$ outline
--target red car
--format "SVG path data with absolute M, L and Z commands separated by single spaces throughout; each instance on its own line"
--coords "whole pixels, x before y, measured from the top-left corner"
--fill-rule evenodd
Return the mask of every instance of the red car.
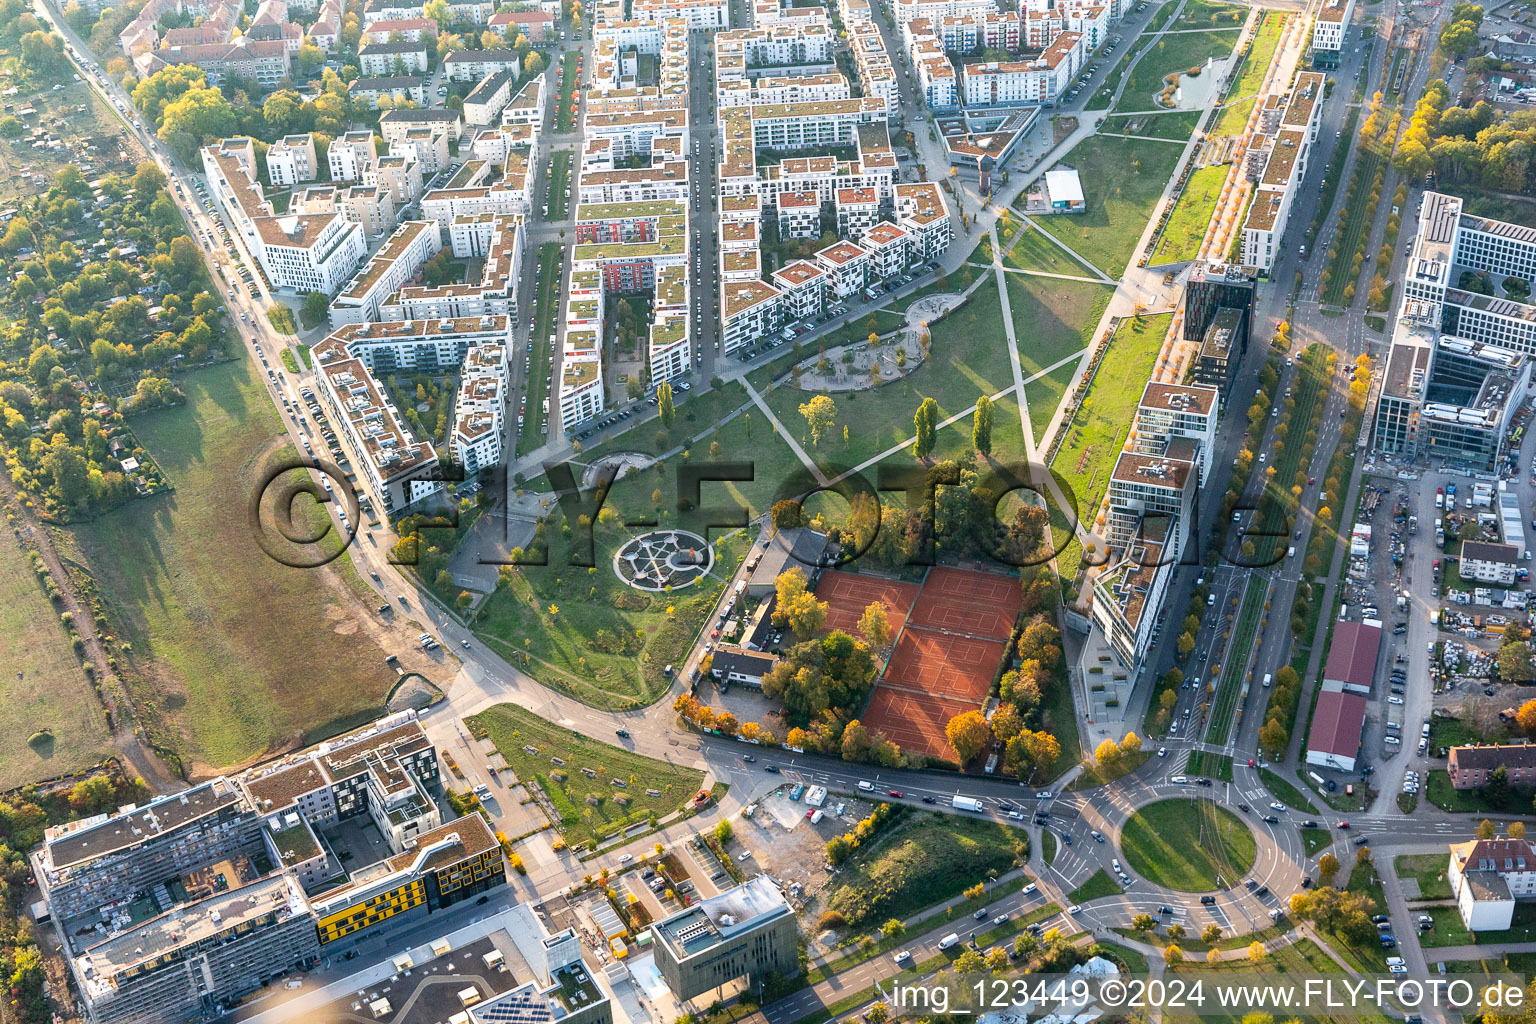
M 1349 821 L 1341 821 L 1337 823 L 1337 828 L 1343 830 L 1347 830 L 1351 827 Z
M 895 789 L 888 790 L 888 795 L 895 798 L 902 798 L 903 795 L 902 791 Z

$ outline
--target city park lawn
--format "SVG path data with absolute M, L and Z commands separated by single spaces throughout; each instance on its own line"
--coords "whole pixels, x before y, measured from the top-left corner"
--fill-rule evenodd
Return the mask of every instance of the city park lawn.
M 1114 292 L 1113 286 L 1005 273 L 1005 278 L 1022 373 L 1026 379 L 1088 348 Z
M 1240 28 L 1248 15 L 1248 8 L 1244 5 L 1216 0 L 1188 0 L 1179 16 L 1169 26 L 1170 31 L 1180 31 L 1201 28 Z
M 1149 137 L 1184 142 L 1192 136 L 1201 115 L 1201 111 L 1169 111 L 1165 112 L 1151 112 L 1112 116 L 1101 126 L 1100 131 L 1107 134 L 1120 134 Z
M 1152 45 L 1130 73 L 1116 110 L 1122 112 L 1157 109 L 1156 96 L 1164 89 L 1167 76 L 1201 66 L 1210 58 L 1224 58 L 1231 53 L 1239 38 L 1239 29 L 1231 28 L 1166 34 Z
M 650 594 L 629 587 L 612 571 L 612 555 L 630 536 L 645 532 L 645 527 L 628 528 L 600 518 L 593 528 L 593 567 L 570 566 L 572 554 L 552 524 L 548 565 L 526 565 L 509 574 L 478 610 L 474 624 L 478 636 L 499 654 L 548 686 L 600 709 L 629 710 L 652 704 L 663 697 L 671 684 L 665 668 L 681 665 L 707 621 L 724 584 L 738 567 L 750 544 L 739 531 L 713 541 L 716 559 L 712 574 L 696 585 L 671 592 Z M 659 519 L 663 526 L 681 525 L 671 513 Z
M 876 389 L 831 393 L 837 412 L 834 428 L 817 449 L 811 445 L 808 426 L 799 408 L 818 393 L 797 388 L 787 377 L 768 390 L 757 385 L 781 423 L 819 464 L 837 472 L 865 462 L 914 435 L 913 416 L 924 398 L 933 397 L 940 408 L 939 420 L 965 412 L 983 395 L 994 396 L 1014 384 L 999 296 L 991 269 L 966 268 L 962 275 L 984 274 L 988 277 L 972 294 L 968 303 L 929 326 L 932 343 L 926 362 L 900 379 L 885 383 Z M 842 440 L 845 425 L 850 433 L 847 445 Z
M 1293 976 L 1314 975 L 1334 975 L 1346 973 L 1337 961 L 1311 939 L 1302 938 L 1269 950 L 1262 964 L 1255 968 L 1246 957 L 1209 963 L 1202 958 L 1188 957 L 1173 970 L 1180 974 L 1231 973 L 1242 974 L 1256 970 Z M 1311 1024 L 1390 1024 L 1393 1019 L 1378 1013 L 1350 1012 L 1337 1014 L 1310 1014 L 1305 1019 Z M 1199 1016 L 1164 1014 L 1163 1021 L 1167 1024 L 1237 1024 L 1248 1017 L 1239 1013 L 1223 1014 L 1208 1008 Z
M 1238 80 L 1229 93 L 1227 103 L 1223 108 L 1211 132 L 1213 136 L 1239 136 L 1246 126 L 1265 76 L 1268 71 L 1282 34 L 1286 19 L 1285 12 L 1261 12 L 1261 22 L 1254 34 L 1253 41 L 1241 64 Z
M 1231 164 L 1219 164 L 1201 168 L 1190 173 L 1185 186 L 1167 220 L 1153 254 L 1152 264 L 1184 262 L 1195 258 L 1208 229 Z
M 1394 871 L 1400 879 L 1411 877 L 1417 879 L 1419 886 L 1419 898 L 1427 900 L 1448 900 L 1452 898 L 1451 886 L 1445 876 L 1447 861 L 1446 857 L 1436 854 L 1404 855 L 1396 857 L 1393 862 Z
M 911 812 L 894 828 L 855 853 L 828 885 L 824 895 L 826 907 L 842 914 L 850 926 L 893 918 L 904 919 L 929 906 L 953 898 L 972 885 L 1000 875 L 1027 860 L 1029 844 L 1027 832 L 996 822 L 923 812 Z
M 1121 319 L 1093 380 L 1066 428 L 1066 437 L 1050 467 L 1070 501 L 1074 501 L 1073 519 L 1094 514 L 1128 433 L 1138 402 L 1155 366 L 1156 359 L 1169 326 L 1171 313 Z M 1057 559 L 1065 579 L 1075 577 L 1082 553 L 1076 538 L 1065 544 Z
M 1120 846 L 1129 866 L 1151 882 L 1183 892 L 1199 892 L 1236 884 L 1253 864 L 1256 856 L 1256 841 L 1247 824 L 1241 818 L 1210 800 L 1177 798 L 1162 800 L 1144 806 L 1129 818 L 1121 831 Z
M 1058 367 L 1054 370 L 1026 383 L 1025 392 L 1030 415 L 1033 437 L 1036 444 L 1041 443 L 1050 420 L 1070 387 L 1079 364 L 1073 362 Z
M 1017 269 L 1075 276 L 1091 276 L 1091 270 L 1083 265 L 1068 252 L 1044 233 L 1042 229 L 1031 224 L 1022 224 L 1016 230 L 1016 236 L 1003 257 L 1005 266 Z
M 496 705 L 464 721 L 476 738 L 490 738 L 520 782 L 529 787 L 536 782 L 561 816 L 557 825 L 572 846 L 590 839 L 600 840 L 653 815 L 660 818 L 688 805 L 704 779 L 704 773 L 694 768 L 646 757 L 545 720 L 520 706 L 508 703 Z
M 8 535 L 0 539 L 0 663 L 6 667 L 6 700 L 0 709 L 0 788 L 8 789 L 94 764 L 112 751 L 104 710 L 82 668 L 83 657 L 75 652 L 57 610 L 44 592 L 44 583 L 33 570 L 32 548 L 23 548 L 18 538 Z M 91 621 L 76 623 L 80 629 L 92 630 Z
M 1511 925 L 1509 930 L 1472 932 L 1465 928 L 1457 908 L 1453 905 L 1433 906 L 1421 909 L 1415 908 L 1412 915 L 1416 918 L 1420 912 L 1427 914 L 1435 921 L 1433 928 L 1418 933 L 1420 945 L 1425 948 L 1482 944 L 1524 943 L 1530 941 L 1531 928 L 1536 927 L 1536 903 L 1516 902 Z
M 118 655 L 124 677 L 154 741 L 176 749 L 190 763 L 218 767 L 244 762 L 285 744 L 313 741 L 378 714 L 395 677 L 369 627 L 359 627 L 357 595 L 373 596 L 345 555 L 322 569 L 291 568 L 264 553 L 243 510 L 246 497 L 261 488 L 269 460 L 295 458 L 264 388 L 244 359 L 189 373 L 179 381 L 189 397 L 186 405 L 147 413 L 132 421 L 137 435 L 175 489 L 172 493 L 128 505 L 59 533 L 62 555 L 77 565 L 84 585 L 98 592 L 124 648 Z M 297 512 L 313 524 L 324 513 L 302 498 Z
M 708 391 L 674 392 L 678 410 L 672 428 L 664 428 L 653 407 L 646 406 L 648 417 L 620 435 L 574 456 L 573 473 L 620 452 L 672 456 L 645 470 L 628 472 L 615 482 L 604 505 L 618 511 L 623 522 L 637 525 L 656 517 L 659 509 L 669 510 L 667 524 L 702 532 L 704 516 L 677 508 L 677 488 L 683 466 L 735 462 L 751 464 L 753 481 L 701 482 L 700 503 L 703 508 L 734 504 L 750 510 L 749 517 L 768 511 L 782 487 L 795 488 L 795 480 L 806 471 L 797 456 L 748 396 L 742 383 L 733 381 Z M 713 442 L 721 444 L 718 458 L 709 456 Z M 827 439 L 822 444 L 831 448 L 835 441 Z M 841 445 L 840 431 L 835 443 Z
M 1080 143 L 1068 153 L 1064 161 L 1079 171 L 1087 206 L 1085 213 L 1056 215 L 1038 220 L 1042 228 L 1056 236 L 1076 253 L 1113 279 L 1119 279 L 1131 259 L 1154 208 L 1174 170 L 1181 152 L 1180 148 L 1163 142 L 1135 140 L 1097 135 Z

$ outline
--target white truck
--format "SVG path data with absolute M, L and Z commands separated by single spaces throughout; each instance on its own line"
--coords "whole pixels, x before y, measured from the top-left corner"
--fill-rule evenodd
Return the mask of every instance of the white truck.
M 975 798 L 967 797 L 957 795 L 952 798 L 952 807 L 955 809 L 976 812 L 980 812 L 983 808 L 981 801 Z

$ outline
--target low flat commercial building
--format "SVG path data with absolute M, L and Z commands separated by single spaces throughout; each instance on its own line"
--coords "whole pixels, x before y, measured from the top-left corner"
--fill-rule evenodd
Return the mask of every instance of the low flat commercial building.
M 1306 764 L 1348 773 L 1355 771 L 1366 710 L 1366 697 L 1347 690 L 1340 682 L 1325 680 L 1320 689 L 1307 740 Z
M 796 972 L 798 931 L 793 912 L 778 887 L 767 876 L 759 875 L 657 922 L 653 928 L 657 969 L 677 999 L 685 1001 L 744 977 L 756 981 L 774 973 L 789 977 Z
M 1380 625 L 1342 620 L 1335 623 L 1323 675 L 1324 682 L 1333 682 L 1346 692 L 1369 696 L 1381 647 L 1382 629 Z
M 1494 771 L 1501 767 L 1505 768 L 1511 785 L 1520 786 L 1536 785 L 1536 745 L 1526 744 L 1454 746 L 1449 751 L 1448 775 L 1454 788 L 1462 790 L 1479 789 L 1488 783 Z

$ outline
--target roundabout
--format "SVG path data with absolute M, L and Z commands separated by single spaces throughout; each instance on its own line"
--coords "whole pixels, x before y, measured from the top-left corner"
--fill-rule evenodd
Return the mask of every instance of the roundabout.
M 1122 854 L 1133 871 L 1153 883 L 1178 892 L 1201 892 L 1233 886 L 1252 868 L 1257 857 L 1257 842 L 1250 828 L 1239 816 L 1207 799 L 1171 798 L 1144 805 L 1126 820 L 1119 835 Z

